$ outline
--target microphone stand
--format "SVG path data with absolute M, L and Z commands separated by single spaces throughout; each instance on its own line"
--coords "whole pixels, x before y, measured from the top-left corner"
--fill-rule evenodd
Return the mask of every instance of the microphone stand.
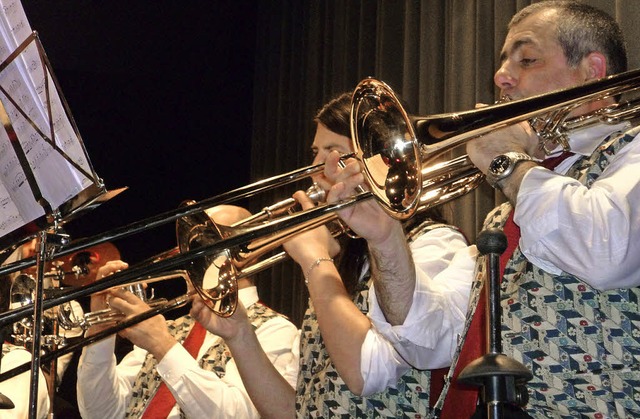
M 521 363 L 502 354 L 501 328 L 500 283 L 500 269 L 499 265 L 500 255 L 506 250 L 507 240 L 502 230 L 494 229 L 488 229 L 478 234 L 477 245 L 480 254 L 486 256 L 487 274 L 485 285 L 487 289 L 487 354 L 469 363 L 460 373 L 458 381 L 464 384 L 480 387 L 480 400 L 486 407 L 487 418 L 492 419 L 504 418 L 504 403 L 525 406 L 528 400 L 526 383 L 533 378 L 532 373 Z

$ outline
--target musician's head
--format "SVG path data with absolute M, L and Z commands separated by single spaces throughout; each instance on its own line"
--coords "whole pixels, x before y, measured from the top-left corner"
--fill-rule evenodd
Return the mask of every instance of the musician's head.
M 314 121 L 316 124 L 316 131 L 312 146 L 312 151 L 314 155 L 313 164 L 323 163 L 330 151 L 336 150 L 341 154 L 347 154 L 353 151 L 350 138 L 350 124 L 351 92 L 345 92 L 335 97 L 325 104 L 316 114 Z
M 571 87 L 627 70 L 627 59 L 623 36 L 617 23 L 612 17 L 600 10 L 585 4 L 573 1 L 546 1 L 533 4 L 523 9 L 514 16 L 508 26 L 508 33 L 500 54 L 501 64 L 494 77 L 495 84 L 501 89 L 501 95 L 514 99 L 524 98 L 558 89 Z
M 233 205 L 219 205 L 207 209 L 206 212 L 210 219 L 216 223 L 225 226 L 230 226 L 251 216 L 251 213 L 246 209 L 242 207 Z

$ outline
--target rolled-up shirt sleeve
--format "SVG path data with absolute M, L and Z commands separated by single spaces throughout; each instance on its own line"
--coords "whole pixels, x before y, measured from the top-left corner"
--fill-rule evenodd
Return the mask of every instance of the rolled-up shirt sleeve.
M 363 344 L 363 348 L 361 356 L 361 370 L 364 384 L 362 392 L 363 397 L 382 391 L 388 387 L 395 387 L 398 378 L 411 368 L 409 364 L 404 360 L 384 336 L 373 328 L 368 331 Z
M 361 367 L 366 391 L 379 391 L 390 385 L 393 386 L 399 377 L 410 367 L 421 369 L 433 369 L 445 367 L 449 365 L 464 323 L 474 274 L 477 251 L 476 246 L 468 246 L 463 236 L 457 231 L 447 228 L 431 230 L 410 245 L 416 267 L 417 278 L 411 308 L 403 325 L 392 326 L 386 320 L 377 302 L 375 294 L 375 286 L 371 287 L 369 298 L 369 315 L 372 325 L 361 350 Z

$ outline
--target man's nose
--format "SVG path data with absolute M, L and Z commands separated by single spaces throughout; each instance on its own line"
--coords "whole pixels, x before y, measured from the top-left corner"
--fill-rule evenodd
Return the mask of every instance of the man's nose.
M 505 61 L 496 72 L 494 76 L 494 84 L 502 90 L 515 87 L 517 84 L 517 76 L 514 71 L 510 67 L 508 61 Z

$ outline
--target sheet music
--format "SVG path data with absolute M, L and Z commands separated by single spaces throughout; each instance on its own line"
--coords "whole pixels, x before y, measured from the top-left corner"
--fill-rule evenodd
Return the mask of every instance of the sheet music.
M 5 108 L 44 199 L 55 209 L 88 187 L 97 182 L 82 143 L 67 113 L 49 70 L 46 66 L 35 39 L 0 72 L 0 101 Z M 24 170 L 11 144 L 6 130 L 0 125 L 0 237 L 46 214 L 43 207 L 36 201 Z M 4 63 L 11 54 L 32 35 L 32 30 L 19 0 L 0 0 L 0 62 Z M 51 143 L 55 144 L 60 150 L 55 149 Z

